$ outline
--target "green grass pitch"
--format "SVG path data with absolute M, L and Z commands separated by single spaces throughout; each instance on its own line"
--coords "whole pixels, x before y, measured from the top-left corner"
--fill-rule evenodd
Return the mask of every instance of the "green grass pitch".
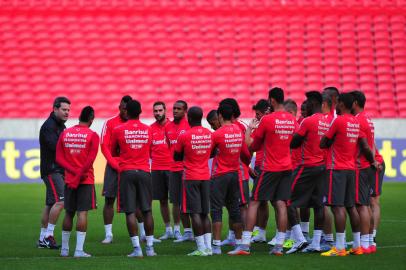
M 30 184 L 0 184 L 0 269 L 48 269 L 95 269 L 99 270 L 106 269 L 160 269 L 164 270 L 205 269 L 341 269 L 401 269 L 406 269 L 406 183 L 384 183 L 384 195 L 381 199 L 382 209 L 382 220 L 378 235 L 378 250 L 376 254 L 360 256 L 350 256 L 342 258 L 325 258 L 316 254 L 308 255 L 301 254 L 278 257 L 268 255 L 269 247 L 265 244 L 253 244 L 251 256 L 237 257 L 230 257 L 226 255 L 207 257 L 189 257 L 185 255 L 196 247 L 193 242 L 177 244 L 167 241 L 155 245 L 158 256 L 153 258 L 133 259 L 125 257 L 132 249 L 126 230 L 124 216 L 116 213 L 113 227 L 114 243 L 110 245 L 104 245 L 100 243 L 104 235 L 104 230 L 102 218 L 103 198 L 98 195 L 98 209 L 89 213 L 89 224 L 85 249 L 95 257 L 86 259 L 60 258 L 59 251 L 42 249 L 37 249 L 35 246 L 39 233 L 40 213 L 43 206 L 45 191 L 44 185 Z M 164 227 L 159 212 L 158 204 L 154 203 L 155 235 L 159 236 L 163 233 Z M 272 210 L 267 235 L 268 239 L 274 234 L 275 228 Z M 61 227 L 62 215 L 59 220 L 55 234 L 58 244 L 61 239 Z M 76 235 L 72 232 L 71 239 L 71 254 L 75 248 Z M 222 234 L 226 234 L 227 229 L 225 225 Z M 96 187 L 99 195 L 101 186 Z M 231 249 L 224 247 L 223 252 Z

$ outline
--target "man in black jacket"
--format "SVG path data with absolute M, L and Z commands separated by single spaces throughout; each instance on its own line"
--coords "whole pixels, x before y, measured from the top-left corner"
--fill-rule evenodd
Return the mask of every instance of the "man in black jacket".
M 68 119 L 70 110 L 70 101 L 65 97 L 57 97 L 54 101 L 53 106 L 53 110 L 48 118 L 41 127 L 39 136 L 40 148 L 40 155 L 41 161 L 40 165 L 41 177 L 46 186 L 46 196 L 45 207 L 42 213 L 41 224 L 41 234 L 37 246 L 41 248 L 59 249 L 59 246 L 57 245 L 53 235 L 55 225 L 64 206 L 64 169 L 56 163 L 56 146 L 60 135 L 65 128 L 66 128 L 64 124 Z

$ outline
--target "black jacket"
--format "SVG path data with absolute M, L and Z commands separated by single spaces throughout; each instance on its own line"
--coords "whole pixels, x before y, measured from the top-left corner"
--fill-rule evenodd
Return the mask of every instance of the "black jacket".
M 41 160 L 40 165 L 41 176 L 42 178 L 46 177 L 50 174 L 56 172 L 64 173 L 63 168 L 59 166 L 56 162 L 56 148 L 58 140 L 60 135 L 66 127 L 63 122 L 57 119 L 52 111 L 50 115 L 41 127 L 39 136 L 40 148 L 40 156 Z

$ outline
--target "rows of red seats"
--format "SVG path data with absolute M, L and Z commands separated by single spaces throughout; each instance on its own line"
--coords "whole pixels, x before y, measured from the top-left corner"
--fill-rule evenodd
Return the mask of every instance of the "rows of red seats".
M 235 8 L 267 8 L 284 7 L 282 8 L 299 7 L 303 8 L 310 7 L 334 8 L 371 7 L 404 7 L 406 4 L 406 0 L 0 0 L 0 8 L 35 8 L 39 9 L 50 8 L 68 8 L 72 9 L 79 8 L 143 8 L 156 8 L 175 9 L 179 8 L 200 9 Z
M 151 117 L 151 104 L 158 99 L 171 103 L 180 98 L 202 106 L 207 111 L 215 107 L 221 98 L 232 96 L 240 101 L 244 117 L 252 116 L 251 108 L 257 99 L 265 97 L 270 86 L 281 86 L 286 90 L 287 96 L 301 102 L 305 90 L 320 89 L 325 86 L 334 85 L 343 90 L 362 89 L 367 95 L 369 112 L 376 117 L 406 117 L 406 13 L 396 15 L 354 14 L 329 15 L 316 13 L 311 15 L 278 15 L 256 14 L 240 16 L 227 15 L 191 14 L 187 12 L 178 15 L 162 14 L 127 15 L 121 14 L 89 14 L 77 12 L 69 14 L 0 14 L 0 117 L 43 117 L 47 115 L 53 97 L 62 93 L 73 100 L 73 114 L 77 115 L 81 107 L 88 104 L 95 105 L 98 117 L 108 117 L 116 111 L 116 105 L 121 96 L 128 93 L 143 102 L 145 115 Z M 328 1 L 333 2 L 377 2 L 373 1 Z M 321 1 L 277 1 L 282 2 L 325 2 Z

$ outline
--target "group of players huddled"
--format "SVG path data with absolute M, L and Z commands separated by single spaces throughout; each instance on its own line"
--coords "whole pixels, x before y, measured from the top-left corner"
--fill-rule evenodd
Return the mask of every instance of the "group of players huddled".
M 220 255 L 225 244 L 235 246 L 227 255 L 250 255 L 252 243 L 265 242 L 270 202 L 275 210 L 276 235 L 270 242 L 272 255 L 279 255 L 297 253 L 319 253 L 323 256 L 363 255 L 376 252 L 375 236 L 380 217 L 379 197 L 381 193 L 384 170 L 384 162 L 376 147 L 373 124 L 364 111 L 366 97 L 361 91 L 341 93 L 334 87 L 307 92 L 298 119 L 296 102 L 284 99 L 284 90 L 276 87 L 269 90 L 268 99 L 261 99 L 253 107 L 255 117 L 248 125 L 239 120 L 240 110 L 237 101 L 231 97 L 221 100 L 218 107 L 207 114 L 207 120 L 214 132 L 202 126 L 203 110 L 197 106 L 189 108 L 185 101 L 179 100 L 173 104 L 173 120 L 168 120 L 166 104 L 160 101 L 153 104 L 153 114 L 156 120 L 150 127 L 140 121 L 141 103 L 125 95 L 119 104 L 119 114 L 105 122 L 100 138 L 90 127 L 96 114 L 90 105 L 82 109 L 78 125 L 66 129 L 64 124 L 69 115 L 70 101 L 64 97 L 56 98 L 50 115 L 40 130 L 41 158 L 41 175 L 47 187 L 46 205 L 43 212 L 41 234 L 37 247 L 56 249 L 61 248 L 61 256 L 69 256 L 69 242 L 74 215 L 78 216 L 76 225 L 77 237 L 75 257 L 91 257 L 83 250 L 87 226 L 87 211 L 96 208 L 93 165 L 99 146 L 107 161 L 104 180 L 103 194 L 105 201 L 103 212 L 105 227 L 105 238 L 101 243 L 108 244 L 113 242 L 112 223 L 116 198 L 118 212 L 125 213 L 127 226 L 133 249 L 128 257 L 143 257 L 140 242 L 145 241 L 146 256 L 157 256 L 153 244 L 171 238 L 175 242 L 196 241 L 197 249 L 187 255 L 194 256 Z M 166 227 L 165 232 L 159 239 L 154 239 L 154 221 L 151 204 L 153 200 L 159 200 L 162 217 Z M 53 233 L 58 216 L 64 207 L 65 213 L 62 230 L 62 246 L 57 245 Z M 221 241 L 223 206 L 228 210 L 229 230 L 227 239 Z M 347 213 L 350 220 L 353 238 L 351 248 L 347 251 L 345 232 Z M 314 210 L 314 227 L 312 238 L 309 237 L 310 208 Z M 173 228 L 171 222 L 168 199 L 172 206 Z M 253 178 L 253 188 L 249 190 L 249 178 Z M 255 153 L 255 165 L 251 167 L 251 159 Z M 333 235 L 333 216 L 335 227 L 335 242 Z M 182 235 L 180 222 L 184 226 Z

